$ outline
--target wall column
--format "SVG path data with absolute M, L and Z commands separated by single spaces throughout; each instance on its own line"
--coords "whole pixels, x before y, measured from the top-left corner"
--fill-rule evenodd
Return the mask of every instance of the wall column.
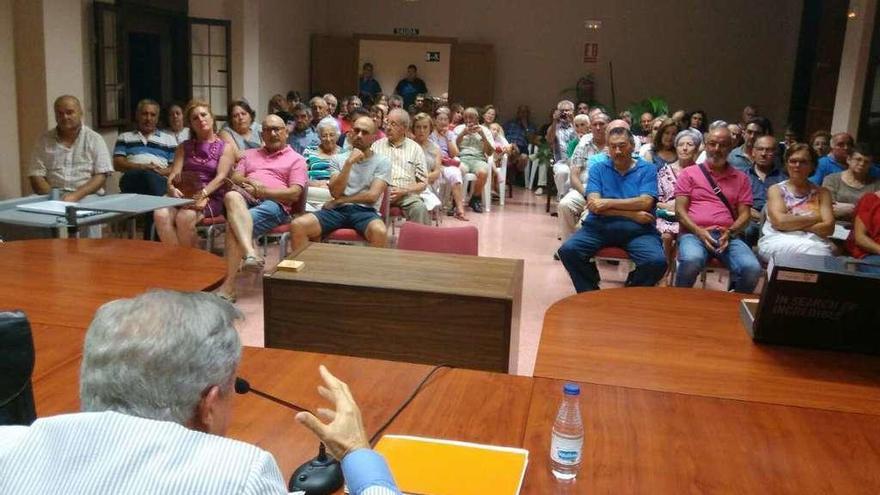
M 861 114 L 866 78 L 877 6 L 877 0 L 852 0 L 850 6 L 857 16 L 848 20 L 842 55 L 831 129 L 831 133 L 844 132 L 857 136 Z

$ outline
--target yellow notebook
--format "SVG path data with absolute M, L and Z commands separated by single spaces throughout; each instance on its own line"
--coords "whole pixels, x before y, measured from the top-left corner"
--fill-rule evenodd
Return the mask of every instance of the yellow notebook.
M 528 450 L 522 449 L 410 436 L 384 435 L 374 449 L 383 455 L 388 463 L 400 490 L 407 494 L 420 495 L 514 495 L 519 494 L 528 461 Z

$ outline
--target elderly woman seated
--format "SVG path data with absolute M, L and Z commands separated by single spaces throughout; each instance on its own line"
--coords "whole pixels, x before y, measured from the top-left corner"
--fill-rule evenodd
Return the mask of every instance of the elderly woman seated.
M 244 150 L 262 147 L 261 133 L 261 129 L 260 125 L 254 122 L 255 116 L 255 112 L 250 106 L 247 101 L 239 100 L 229 104 L 228 109 L 228 113 L 230 120 L 220 131 L 219 136 L 232 147 L 236 154 L 236 161 L 240 160 L 244 155 Z
M 833 201 L 833 210 L 836 219 L 848 222 L 852 222 L 856 203 L 866 194 L 880 191 L 880 180 L 870 176 L 870 169 L 872 165 L 872 157 L 866 148 L 857 145 L 847 160 L 848 170 L 826 176 L 821 184 L 830 191 Z
M 819 255 L 833 255 L 834 246 L 827 238 L 833 233 L 835 220 L 833 212 L 831 195 L 827 189 L 815 185 L 808 180 L 816 166 L 817 158 L 814 151 L 807 144 L 800 143 L 790 146 L 785 155 L 785 164 L 789 179 L 769 187 L 766 207 L 768 218 L 762 229 L 763 236 L 758 243 L 758 251 L 762 259 L 769 261 L 777 254 L 788 253 Z
M 307 165 L 309 184 L 307 196 L 307 201 L 310 211 L 320 209 L 323 203 L 332 199 L 329 189 L 329 182 L 331 174 L 330 168 L 332 160 L 341 150 L 337 144 L 338 136 L 337 128 L 330 121 L 321 121 L 317 127 L 317 133 L 320 141 L 317 147 L 309 147 L 304 150 Z

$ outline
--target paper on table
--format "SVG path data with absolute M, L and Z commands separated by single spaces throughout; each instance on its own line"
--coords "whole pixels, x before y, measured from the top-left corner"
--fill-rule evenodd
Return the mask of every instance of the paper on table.
M 79 206 L 79 203 L 56 200 L 42 201 L 17 205 L 17 208 L 26 211 L 36 213 L 49 214 L 62 216 L 66 215 L 66 206 Z M 100 213 L 99 211 L 87 210 L 76 210 L 77 217 L 89 216 Z

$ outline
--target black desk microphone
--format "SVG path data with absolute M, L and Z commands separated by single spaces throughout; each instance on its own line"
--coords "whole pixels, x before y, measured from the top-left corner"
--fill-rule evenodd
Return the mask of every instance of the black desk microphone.
M 321 442 L 318 455 L 295 470 L 290 479 L 288 489 L 292 491 L 303 491 L 308 495 L 329 495 L 341 488 L 344 482 L 340 463 L 327 454 L 325 445 Z M 236 377 L 234 388 L 236 393 L 243 394 L 250 392 L 288 408 L 297 411 L 312 412 L 307 409 L 253 388 L 244 378 Z

